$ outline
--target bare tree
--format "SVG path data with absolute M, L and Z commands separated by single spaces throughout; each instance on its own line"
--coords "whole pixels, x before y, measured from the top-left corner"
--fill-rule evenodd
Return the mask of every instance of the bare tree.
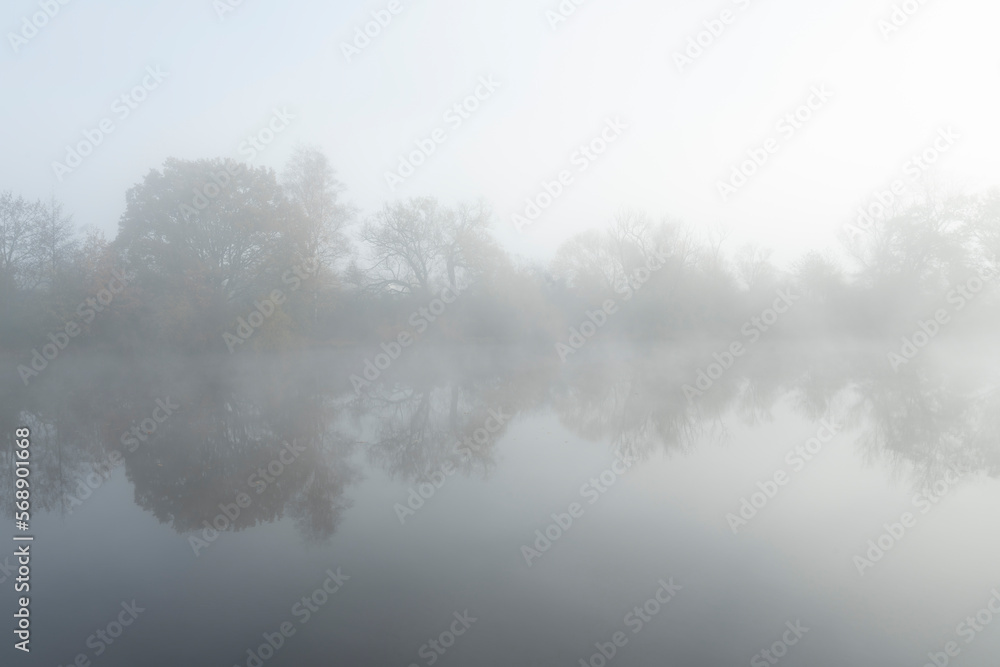
M 775 267 L 769 262 L 773 252 L 772 249 L 762 247 L 757 244 L 751 243 L 743 246 L 738 252 L 735 259 L 737 274 L 748 289 L 752 290 L 759 286 L 765 285 L 774 279 L 777 274 Z
M 616 256 L 620 269 L 625 276 L 633 270 L 648 263 L 653 253 L 656 249 L 653 244 L 651 223 L 644 212 L 626 207 L 619 210 L 614 219 L 608 234 L 612 252 Z
M 5 290 L 17 288 L 24 289 L 33 289 L 39 286 L 41 279 L 39 268 L 39 229 L 46 215 L 44 206 L 41 201 L 30 202 L 22 196 L 14 197 L 10 191 L 0 192 L 0 280 Z
M 610 249 L 606 239 L 598 230 L 589 230 L 574 236 L 561 245 L 553 262 L 553 272 L 570 286 L 580 288 L 587 292 L 596 293 L 616 286 L 622 274 L 615 253 Z
M 679 226 L 665 219 L 658 223 L 651 222 L 644 212 L 629 208 L 622 208 L 616 214 L 608 230 L 603 233 L 593 230 L 576 235 L 560 247 L 553 265 L 554 271 L 571 285 L 618 289 L 630 282 L 638 269 L 659 266 L 666 255 L 679 269 L 687 266 L 695 255 L 696 247 L 689 235 Z
M 379 291 L 395 291 L 407 294 L 429 294 L 433 288 L 436 276 L 442 269 L 440 250 L 444 243 L 443 226 L 445 213 L 433 198 L 414 198 L 407 201 L 387 204 L 363 225 L 361 235 L 373 262 L 364 272 L 364 287 Z
M 482 199 L 473 204 L 460 204 L 453 210 L 446 211 L 443 217 L 442 239 L 439 251 L 444 262 L 448 283 L 453 286 L 458 284 L 458 269 L 462 270 L 466 284 L 481 277 L 492 268 L 491 261 L 499 256 L 500 252 L 498 246 L 489 232 L 492 218 L 492 212 L 486 201 Z
M 724 271 L 725 267 L 725 259 L 722 252 L 722 248 L 732 233 L 732 229 L 726 224 L 721 222 L 714 222 L 707 232 L 709 248 L 708 256 L 706 258 L 709 270 Z

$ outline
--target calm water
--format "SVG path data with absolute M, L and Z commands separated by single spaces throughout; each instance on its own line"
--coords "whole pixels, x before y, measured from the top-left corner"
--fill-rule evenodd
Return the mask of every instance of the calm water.
M 986 667 L 1000 656 L 1000 614 L 983 611 L 1000 587 L 1000 444 L 1000 359 L 990 341 L 937 342 L 894 374 L 879 343 L 762 346 L 739 360 L 698 397 L 683 394 L 721 346 L 635 349 L 598 348 L 569 364 L 504 348 L 422 349 L 399 359 L 358 394 L 350 383 L 378 350 L 335 351 L 272 359 L 66 359 L 28 404 L 5 407 L 4 430 L 27 424 L 33 433 L 34 520 L 31 664 L 70 665 L 81 653 L 95 665 L 581 665 L 771 665 L 761 650 L 783 665 L 923 665 L 953 641 L 951 664 Z M 155 415 L 155 432 L 132 441 L 127 432 Z

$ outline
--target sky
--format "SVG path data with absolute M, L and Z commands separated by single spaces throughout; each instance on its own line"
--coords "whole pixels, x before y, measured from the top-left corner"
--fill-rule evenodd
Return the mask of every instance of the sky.
M 635 0 L 511 0 L 501 3 L 413 0 L 347 2 L 188 0 L 161 2 L 11 0 L 0 10 L 3 153 L 0 188 L 32 198 L 57 197 L 79 227 L 97 227 L 113 238 L 128 189 L 167 159 L 236 158 L 280 170 L 296 145 L 314 146 L 326 152 L 345 187 L 344 198 L 367 214 L 393 199 L 432 195 L 447 205 L 484 197 L 494 207 L 496 236 L 514 253 L 543 260 L 578 231 L 606 226 L 623 206 L 684 222 L 699 230 L 726 229 L 732 249 L 749 242 L 772 248 L 778 263 L 837 246 L 837 234 L 897 179 L 907 188 L 933 187 L 944 192 L 976 192 L 999 184 L 1000 44 L 995 35 L 1000 6 L 983 0 L 798 2 L 791 0 L 729 0 L 669 3 Z M 89 137 L 101 139 L 74 169 L 66 171 L 67 149 Z M 420 145 L 412 175 L 387 180 Z M 37 31 L 24 25 L 49 2 L 53 3 Z M 258 133 L 271 140 L 258 151 L 245 142 Z M 935 161 L 924 168 L 912 161 L 925 152 Z M 546 206 L 528 220 L 529 200 Z M 448 111 L 463 100 L 464 118 Z

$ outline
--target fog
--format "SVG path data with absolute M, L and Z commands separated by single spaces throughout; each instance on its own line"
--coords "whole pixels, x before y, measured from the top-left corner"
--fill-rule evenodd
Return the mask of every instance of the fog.
M 4 611 L 13 615 L 3 664 L 211 665 L 690 665 L 991 664 L 1000 653 L 997 506 L 1000 495 L 1000 362 L 995 343 L 1000 316 L 1000 175 L 997 170 L 995 7 L 980 2 L 806 5 L 744 1 L 666 7 L 650 3 L 366 4 L 215 2 L 144 6 L 15 2 L 7 9 L 5 159 L 0 162 L 0 501 L 13 542 L 0 556 Z

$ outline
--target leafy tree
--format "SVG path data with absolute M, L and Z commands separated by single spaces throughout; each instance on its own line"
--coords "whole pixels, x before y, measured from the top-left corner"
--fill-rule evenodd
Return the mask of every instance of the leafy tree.
M 331 295 L 337 286 L 337 264 L 350 253 L 350 244 L 344 230 L 355 214 L 354 208 L 340 201 L 340 196 L 344 189 L 325 155 L 316 149 L 298 148 L 290 158 L 283 175 L 283 185 L 290 201 L 299 214 L 293 218 L 296 226 L 288 230 L 290 243 L 296 257 L 316 262 L 316 269 L 305 283 L 300 294 L 307 310 L 300 318 L 310 320 L 314 329 L 318 324 L 322 290 Z M 324 308 L 331 309 L 335 306 L 330 299 L 322 300 Z
M 445 212 L 442 223 L 439 252 L 444 263 L 447 280 L 450 285 L 459 285 L 459 270 L 461 270 L 463 287 L 472 283 L 497 270 L 503 254 L 489 230 L 492 222 L 492 212 L 485 200 L 480 200 L 473 204 L 460 204 L 454 209 Z
M 323 265 L 331 269 L 349 252 L 349 244 L 344 229 L 355 213 L 354 208 L 340 201 L 340 196 L 344 189 L 328 159 L 322 152 L 314 149 L 298 148 L 290 158 L 283 174 L 283 184 L 290 202 L 299 209 L 300 214 L 295 220 L 298 226 L 289 230 L 291 240 L 298 254 L 304 257 L 319 259 Z
M 912 293 L 914 286 L 927 293 L 936 293 L 945 290 L 961 276 L 969 272 L 975 256 L 973 223 L 977 214 L 977 203 L 974 197 L 954 196 L 941 199 L 928 198 L 875 220 L 867 232 L 855 232 L 845 242 L 845 246 L 858 271 L 858 279 L 861 285 L 876 289 Z
M 0 192 L 0 288 L 7 292 L 16 289 L 32 289 L 38 286 L 41 278 L 38 271 L 39 255 L 39 228 L 46 214 L 44 206 L 40 201 L 30 202 L 22 196 L 14 197 L 10 191 Z
M 281 276 L 297 263 L 293 232 L 302 228 L 300 211 L 290 202 L 272 170 L 220 159 L 189 161 L 167 159 L 162 171 L 150 170 L 143 182 L 128 190 L 126 210 L 119 222 L 119 234 L 114 243 L 130 268 L 138 273 L 137 283 L 145 289 L 155 328 L 170 331 L 185 339 L 214 336 L 221 326 L 227 326 L 234 312 L 246 311 L 254 302 L 282 285 Z

